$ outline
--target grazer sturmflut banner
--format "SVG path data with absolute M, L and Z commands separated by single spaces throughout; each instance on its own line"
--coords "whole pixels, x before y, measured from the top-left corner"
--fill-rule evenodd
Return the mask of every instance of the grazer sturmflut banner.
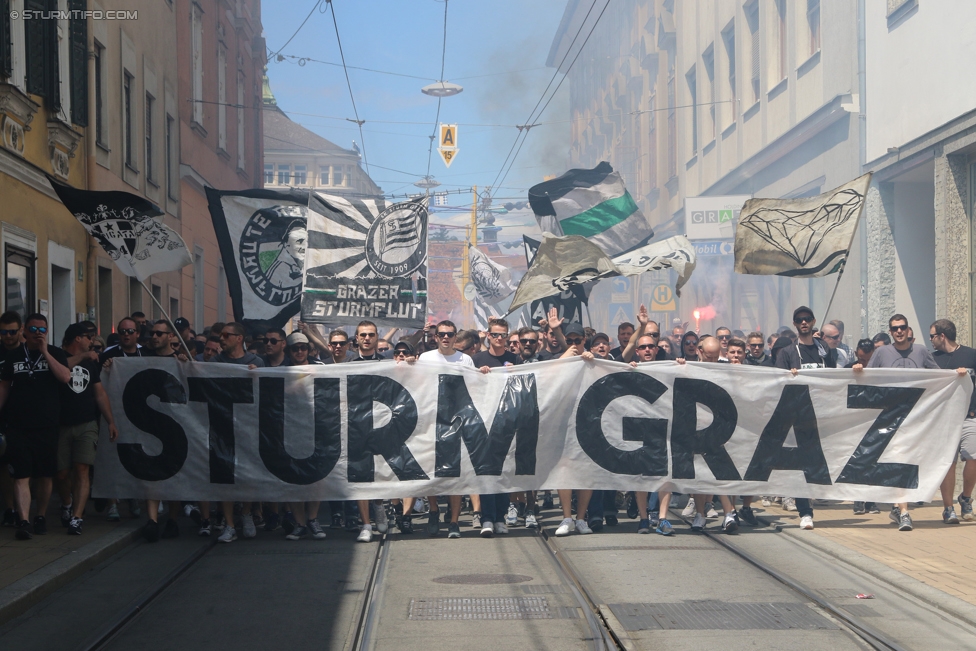
M 653 363 L 634 368 L 615 362 L 568 359 L 497 369 L 488 374 L 441 364 L 384 362 L 250 370 L 238 366 L 120 357 L 103 377 L 121 436 L 111 444 L 104 429 L 98 449 L 94 494 L 99 497 L 284 501 L 381 498 L 439 494 L 494 493 L 544 488 L 655 489 L 667 487 L 686 493 L 762 494 L 892 502 L 930 500 L 953 462 L 973 383 L 949 370 L 802 370 L 796 377 L 782 370 L 729 365 Z

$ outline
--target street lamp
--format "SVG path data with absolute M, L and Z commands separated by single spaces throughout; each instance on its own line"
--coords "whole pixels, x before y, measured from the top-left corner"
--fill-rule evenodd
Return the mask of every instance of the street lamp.
M 463 87 L 457 84 L 445 81 L 439 81 L 432 84 L 422 87 L 421 92 L 430 96 L 441 98 L 457 95 L 463 91 Z
M 423 177 L 420 181 L 414 183 L 415 186 L 424 189 L 431 189 L 439 186 L 441 184 L 432 177 L 434 176 L 428 175 Z

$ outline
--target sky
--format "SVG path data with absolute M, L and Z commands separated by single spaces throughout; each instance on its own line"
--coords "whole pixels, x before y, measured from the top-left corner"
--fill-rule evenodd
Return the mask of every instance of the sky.
M 365 153 L 371 178 L 387 193 L 400 194 L 419 191 L 412 185 L 428 173 L 442 184 L 436 190 L 455 190 L 494 185 L 494 208 L 508 202 L 525 201 L 528 187 L 567 170 L 569 139 L 567 80 L 537 122 L 554 122 L 533 128 L 505 179 L 499 179 L 502 166 L 518 135 L 515 125 L 525 124 L 549 83 L 554 88 L 563 77 L 544 65 L 567 0 L 448 0 L 444 79 L 465 87 L 461 94 L 441 100 L 439 123 L 458 123 L 458 154 L 448 170 L 435 149 L 428 157 L 429 136 L 434 133 L 437 99 L 420 93 L 420 88 L 440 78 L 446 4 L 440 0 L 332 0 L 353 96 L 347 87 L 331 12 L 325 0 L 265 0 L 262 4 L 262 20 L 268 52 L 285 57 L 268 61 L 268 76 L 279 107 L 296 122 L 343 147 L 350 148 L 354 139 Z M 530 210 L 523 210 L 497 216 L 501 240 L 521 239 L 521 234 L 539 234 Z M 449 205 L 460 209 L 441 213 L 435 222 L 460 224 L 468 222 L 472 197 L 470 192 L 449 195 Z M 354 69 L 353 66 L 424 78 L 420 79 Z M 364 122 L 362 138 L 354 120 L 356 112 Z

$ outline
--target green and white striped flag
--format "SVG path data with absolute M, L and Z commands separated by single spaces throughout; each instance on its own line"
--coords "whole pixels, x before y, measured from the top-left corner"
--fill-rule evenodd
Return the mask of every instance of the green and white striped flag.
M 559 177 L 536 185 L 529 189 L 528 198 L 542 231 L 561 236 L 582 235 L 611 256 L 634 248 L 648 241 L 653 235 L 653 230 L 627 190 L 619 173 L 614 171 L 609 162 L 602 162 L 593 169 L 572 169 Z

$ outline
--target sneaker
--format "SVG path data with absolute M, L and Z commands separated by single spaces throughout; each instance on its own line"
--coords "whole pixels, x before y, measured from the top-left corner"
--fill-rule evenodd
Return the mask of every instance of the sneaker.
M 289 533 L 284 537 L 288 540 L 296 541 L 305 537 L 309 534 L 309 530 L 306 526 L 298 525 Z
M 482 526 L 482 517 L 481 512 L 477 511 L 472 513 L 472 528 L 481 530 Z
M 335 529 L 340 529 L 343 527 L 342 516 L 340 513 L 333 513 L 331 517 L 331 521 L 330 528 Z
M 456 523 L 449 523 L 448 528 L 448 539 L 455 539 L 461 537 L 459 525 Z
M 212 528 L 211 523 L 209 519 L 202 519 L 198 531 L 198 536 L 203 537 L 210 537 L 212 533 Z
M 223 543 L 229 543 L 238 540 L 236 529 L 232 526 L 227 525 L 224 529 L 220 536 L 217 538 L 218 542 Z
M 246 514 L 242 516 L 243 528 L 243 538 L 252 538 L 256 537 L 256 528 L 252 514 Z
M 189 518 L 193 520 L 195 524 L 199 525 L 202 521 L 202 515 L 200 510 L 197 505 L 193 504 L 188 504 L 184 506 L 184 515 Z
M 389 526 L 389 520 L 383 502 L 377 502 L 372 504 L 373 514 L 378 533 L 383 534 L 387 533 Z
M 494 533 L 497 535 L 506 535 L 510 532 L 506 524 L 501 522 L 496 522 L 498 523 L 494 523 Z
M 853 507 L 853 515 L 862 515 L 866 513 L 866 509 L 865 502 L 854 502 Z
M 718 513 L 711 502 L 706 502 L 704 506 L 705 517 L 709 519 L 715 519 L 719 517 Z
M 361 530 L 362 523 L 357 516 L 350 515 L 345 518 L 345 530 L 351 533 L 357 532 Z M 291 516 L 289 511 L 289 516 Z
M 572 529 L 574 522 L 572 518 L 565 518 L 557 528 L 556 527 L 555 536 L 560 537 L 569 535 Z
M 770 496 L 762 496 L 761 501 L 762 507 L 766 508 L 770 507 L 772 503 L 769 497 Z
M 258 512 L 252 512 L 252 516 L 254 524 L 256 529 L 263 529 L 265 525 L 265 520 L 262 513 Z
M 688 502 L 684 509 L 681 512 L 681 516 L 686 517 L 690 517 L 696 513 L 696 507 L 694 498 L 689 498 Z
M 161 534 L 161 538 L 175 538 L 179 536 L 180 532 L 179 527 L 175 520 L 172 517 L 167 519 Z
M 658 526 L 659 522 L 658 516 L 654 515 L 650 515 L 649 521 L 650 523 L 651 528 L 655 528 Z
M 111 504 L 108 509 L 106 519 L 110 522 L 119 522 L 121 519 L 120 514 L 118 510 L 118 506 L 115 504 Z
M 16 528 L 15 538 L 19 540 L 29 540 L 33 538 L 33 529 L 31 523 L 26 520 L 22 520 Z
M 970 521 L 974 519 L 972 503 L 972 498 L 960 494 L 957 499 L 960 506 L 960 512 L 963 520 Z
M 796 511 L 797 509 L 795 503 L 795 499 L 791 497 L 784 497 L 783 499 L 782 506 L 783 510 L 788 511 Z
M 757 527 L 759 523 L 754 513 L 752 508 L 749 506 L 743 506 L 738 512 L 739 516 L 750 526 Z
M 803 530 L 813 530 L 814 526 L 813 517 L 808 515 L 806 516 L 802 516 L 800 520 L 800 528 Z
M 639 517 L 639 510 L 636 503 L 636 496 L 632 493 L 628 493 L 626 502 L 627 506 L 627 517 L 630 519 L 635 519 Z
M 543 499 L 542 508 L 545 509 L 554 509 L 554 503 L 551 494 L 547 494 Z
M 426 498 L 421 498 L 416 500 L 413 507 L 413 512 L 417 514 L 421 514 L 428 510 L 429 506 L 427 502 Z
M 491 538 L 494 534 L 494 528 L 493 524 L 489 521 L 484 521 L 482 528 L 480 532 L 481 537 L 487 538 Z
M 70 535 L 82 535 L 82 529 L 83 519 L 75 517 L 72 517 L 67 528 L 67 533 Z
M 160 538 L 159 526 L 157 522 L 152 520 L 147 520 L 147 521 L 142 530 L 142 535 L 148 543 L 153 543 L 158 542 Z
M 428 514 L 428 523 L 427 528 L 429 536 L 436 536 L 439 531 L 439 512 L 433 511 Z
M 39 535 L 45 535 L 47 532 L 46 517 L 38 515 L 34 518 L 33 522 L 33 526 L 34 534 Z
M 605 516 L 605 520 L 606 526 L 617 526 L 619 522 L 616 514 L 609 514 Z
M 865 506 L 867 513 L 872 514 L 880 514 L 880 510 L 874 502 L 865 502 Z
M 538 529 L 539 525 L 537 519 L 535 515 L 531 513 L 527 513 L 525 517 L 525 527 L 529 529 Z
M 399 523 L 399 527 L 401 534 L 413 534 L 412 520 L 412 516 L 408 515 L 403 515 L 400 519 Z
M 669 536 L 673 534 L 673 528 L 671 524 L 667 519 L 662 519 L 658 524 L 655 530 L 658 534 Z
M 368 543 L 371 542 L 373 533 L 371 525 L 367 523 L 363 525 L 361 530 L 357 538 L 357 542 L 364 542 Z
M 894 523 L 900 525 L 901 520 L 900 515 L 900 509 L 894 505 L 889 513 L 889 519 Z
M 692 523 L 691 528 L 694 531 L 702 531 L 705 527 L 706 523 L 706 519 L 704 515 L 700 513 L 696 513 Z
M 725 515 L 723 523 L 723 531 L 728 534 L 734 533 L 739 528 L 739 524 L 734 512 L 730 512 Z
M 908 512 L 901 514 L 899 524 L 899 531 L 911 531 L 913 528 L 912 518 Z
M 2 526 L 7 527 L 16 527 L 18 523 L 15 510 L 11 508 L 12 509 L 6 509 L 3 515 Z
M 513 527 L 517 525 L 518 521 L 518 508 L 516 504 L 510 503 L 505 520 L 505 525 Z
M 318 540 L 322 540 L 327 537 L 325 532 L 322 527 L 317 521 L 317 519 L 309 519 L 307 525 L 307 529 L 310 533 L 313 539 Z
M 269 512 L 267 517 L 265 521 L 263 529 L 267 532 L 271 532 L 275 531 L 281 527 L 281 519 L 279 514 L 274 512 Z
M 958 524 L 960 523 L 959 519 L 956 514 L 954 508 L 950 506 L 951 507 L 946 507 L 943 511 L 942 517 L 945 524 Z
M 62 527 L 67 528 L 70 524 L 73 516 L 72 515 L 73 506 L 74 505 L 70 504 L 60 506 L 60 519 Z
M 649 519 L 640 519 L 637 532 L 639 534 L 649 534 L 651 531 L 650 523 Z
M 604 525 L 603 518 L 591 518 L 587 523 L 589 529 L 593 532 L 597 532 L 601 531 Z
M 578 534 L 593 534 L 593 529 L 589 526 L 588 526 L 587 522 L 582 519 L 575 519 L 575 528 Z

